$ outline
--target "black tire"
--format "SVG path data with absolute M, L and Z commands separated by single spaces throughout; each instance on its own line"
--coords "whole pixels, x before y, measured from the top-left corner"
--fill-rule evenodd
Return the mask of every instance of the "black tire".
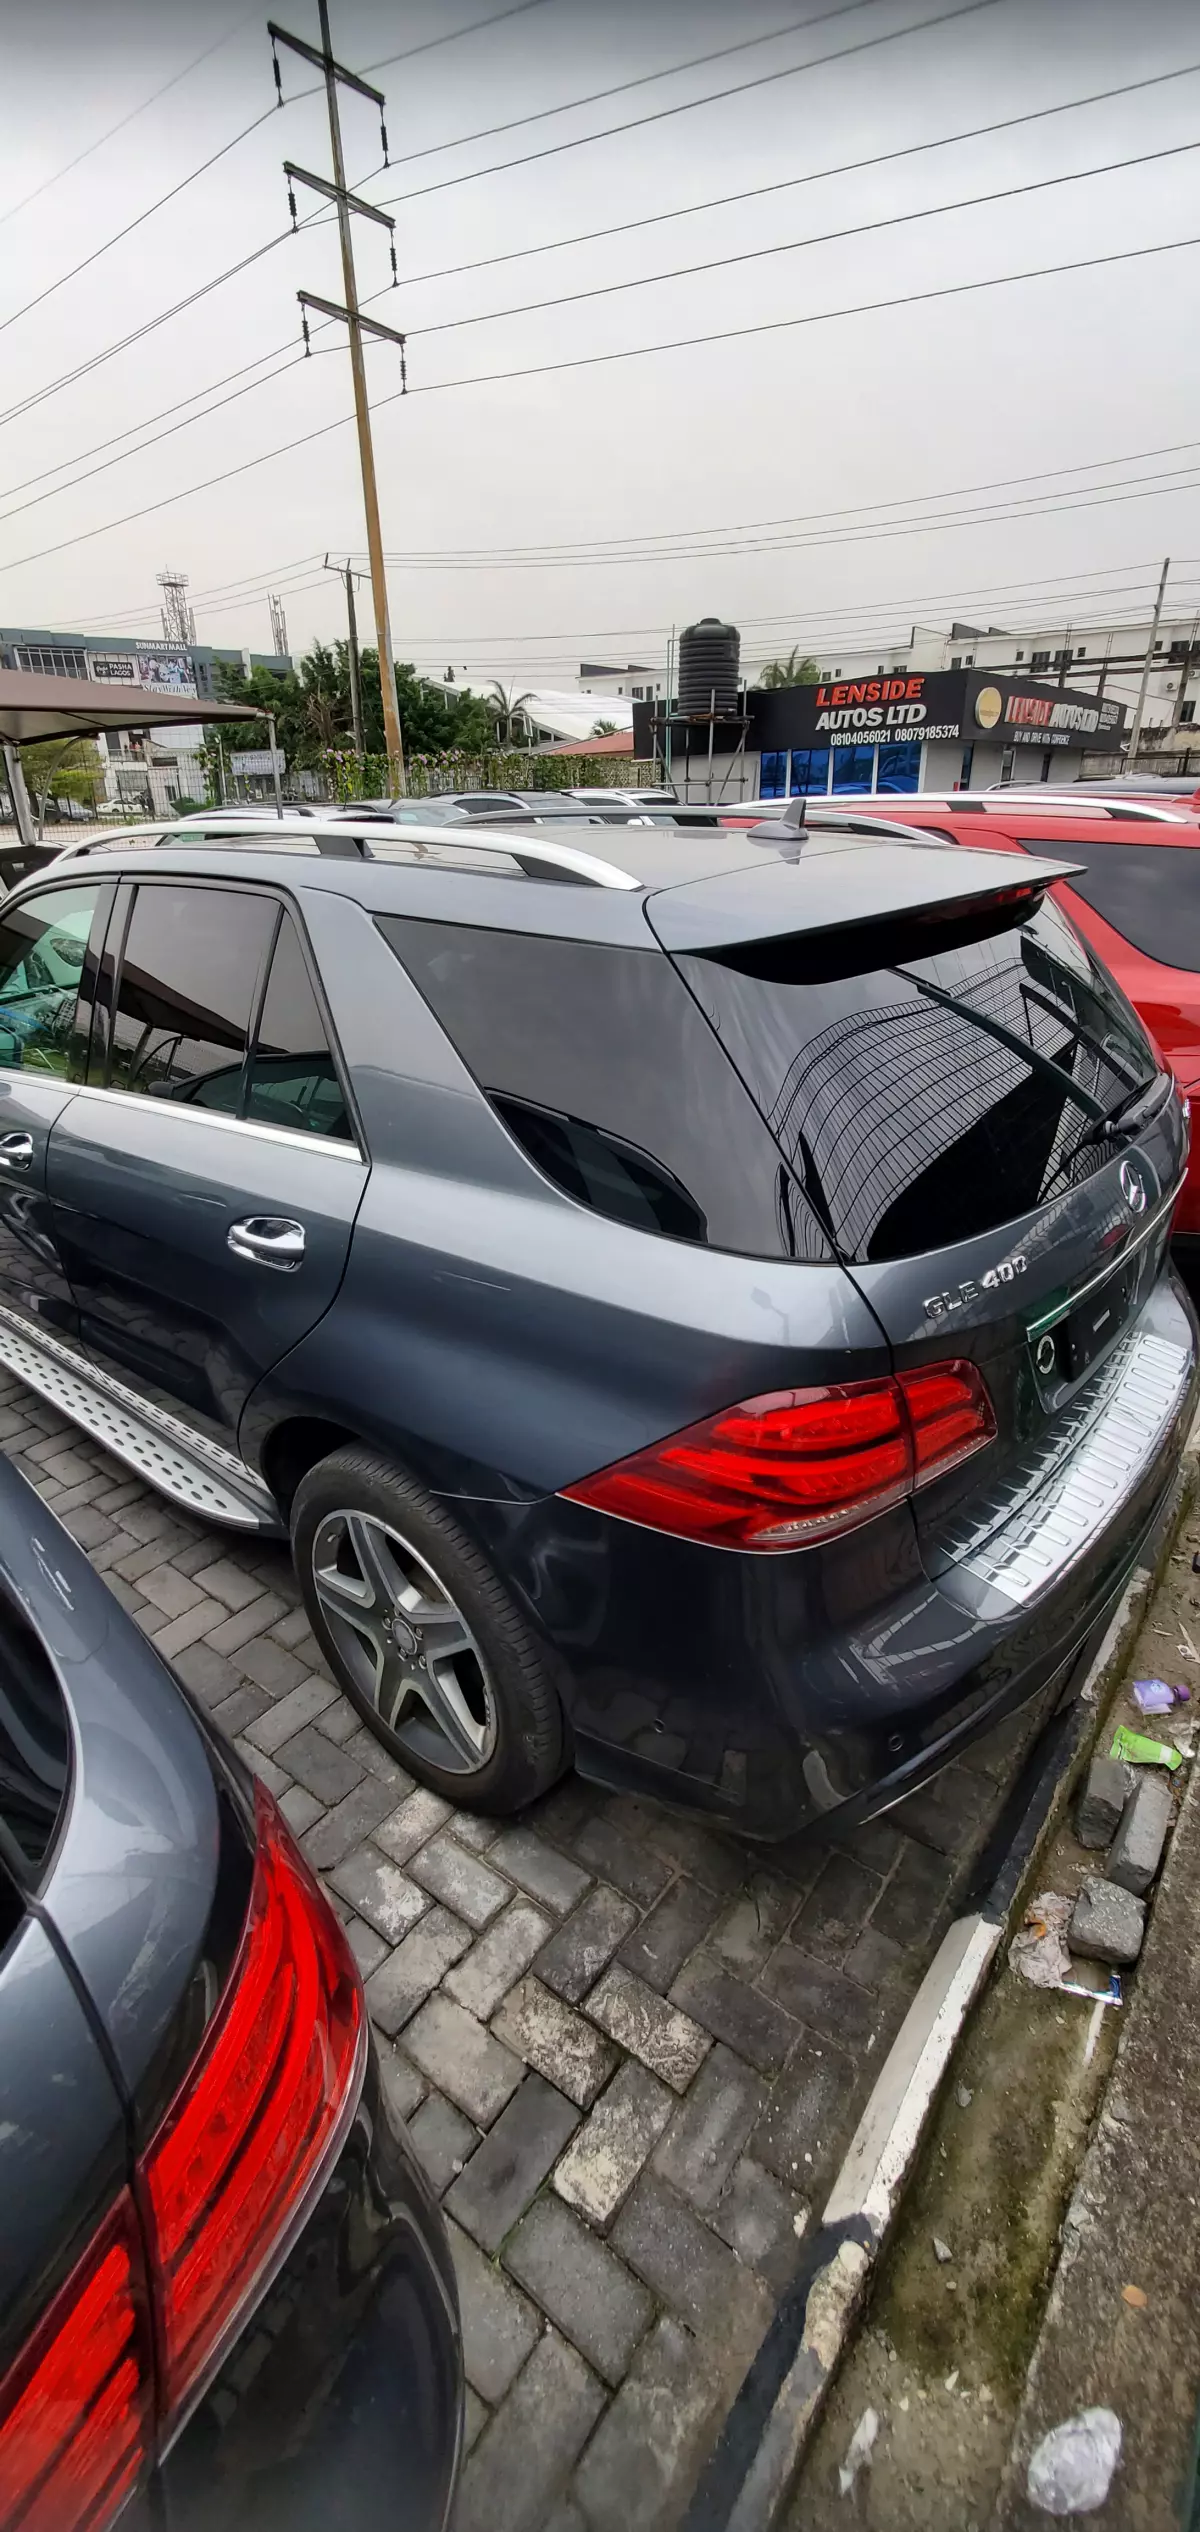
M 566 1764 L 567 1738 L 561 1705 L 533 1635 L 486 1558 L 447 1511 L 389 1461 L 365 1447 L 346 1446 L 314 1466 L 298 1485 L 290 1516 L 293 1558 L 310 1623 L 336 1680 L 384 1747 L 419 1780 L 458 1806 L 504 1815 L 518 1810 L 552 1785 Z M 345 1532 L 339 1521 L 348 1512 L 387 1530 L 386 1551 L 397 1541 L 432 1575 L 473 1640 L 459 1664 L 467 1678 L 467 1695 L 488 1743 L 475 1764 L 438 1764 L 438 1740 L 452 1757 L 451 1744 L 411 1698 L 396 1730 L 380 1710 L 366 1676 L 375 1657 L 347 1620 L 331 1619 L 316 1576 L 319 1563 L 329 1592 L 329 1548 L 341 1536 L 347 1544 L 342 1570 L 360 1571 L 355 1537 L 379 1538 L 377 1529 Z

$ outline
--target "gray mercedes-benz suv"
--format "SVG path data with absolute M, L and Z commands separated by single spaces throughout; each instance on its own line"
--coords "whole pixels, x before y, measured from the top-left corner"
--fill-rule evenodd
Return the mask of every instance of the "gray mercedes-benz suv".
M 1196 1328 L 1165 1255 L 1187 1144 L 1187 1108 L 1121 993 L 1043 893 L 1064 866 L 837 828 L 787 834 L 395 828 L 321 821 L 95 853 L 17 891 L 0 912 L 0 1360 L 177 1501 L 230 1526 L 289 1534 L 313 1626 L 343 1688 L 412 1773 L 457 1801 L 502 1811 L 527 1802 L 566 1765 L 702 1809 L 764 1838 L 886 1807 L 1012 1707 L 1066 1680 L 1117 1597 L 1170 1486 L 1196 1391 Z

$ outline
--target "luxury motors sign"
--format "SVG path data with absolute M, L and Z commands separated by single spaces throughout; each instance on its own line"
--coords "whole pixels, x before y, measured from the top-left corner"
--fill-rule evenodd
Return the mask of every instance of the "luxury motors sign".
M 750 745 L 756 748 L 890 746 L 936 741 L 1062 748 L 1117 748 L 1126 722 L 1125 707 L 1106 699 L 975 669 L 927 672 L 881 671 L 873 676 L 820 681 L 799 687 L 753 692 L 749 699 L 751 722 Z

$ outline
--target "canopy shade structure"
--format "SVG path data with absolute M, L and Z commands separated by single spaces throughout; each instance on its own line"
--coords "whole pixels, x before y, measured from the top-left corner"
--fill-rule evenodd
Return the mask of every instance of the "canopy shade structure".
M 0 740 L 14 745 L 70 736 L 92 736 L 112 730 L 152 728 L 209 721 L 244 722 L 272 717 L 243 704 L 151 693 L 125 685 L 0 669 Z

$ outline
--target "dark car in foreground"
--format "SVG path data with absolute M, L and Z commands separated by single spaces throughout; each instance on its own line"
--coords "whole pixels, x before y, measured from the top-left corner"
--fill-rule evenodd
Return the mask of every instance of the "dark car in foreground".
M 0 2521 L 8 2532 L 100 2532 L 115 2519 L 138 2532 L 442 2532 L 457 2464 L 461 2392 L 456 2303 L 444 2228 L 381 2088 L 358 1973 L 343 1933 L 272 1802 L 200 1715 L 71 1539 L 7 1462 L 0 1462 Z
M 1064 1682 L 1121 1591 L 1172 1483 L 1196 1389 L 1196 1328 L 1165 1257 L 1188 1145 L 1187 1109 L 1128 1002 L 1046 893 L 1069 860 L 969 851 L 851 819 L 802 831 L 303 826 L 94 857 L 13 896 L 0 926 L 0 1360 L 192 1512 L 247 1529 L 288 1533 L 312 1623 L 337 1677 L 392 1755 L 448 1800 L 501 1812 L 527 1803 L 568 1765 L 773 1838 L 885 1809 L 1013 1707 Z

